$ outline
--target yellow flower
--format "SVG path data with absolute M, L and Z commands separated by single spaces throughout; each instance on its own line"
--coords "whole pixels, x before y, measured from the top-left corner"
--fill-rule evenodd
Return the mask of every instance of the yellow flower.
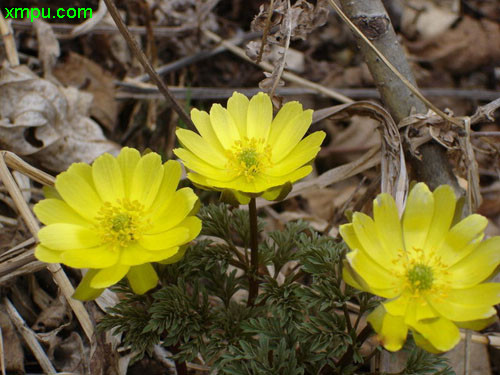
M 227 109 L 218 104 L 213 105 L 209 113 L 195 109 L 191 110 L 191 117 L 200 135 L 188 130 L 178 129 L 176 134 L 183 147 L 173 151 L 192 172 L 188 174 L 188 178 L 197 185 L 218 190 L 230 190 L 238 194 L 241 202 L 240 192 L 253 197 L 261 195 L 265 198 L 271 200 L 284 198 L 292 183 L 308 175 L 312 170 L 311 165 L 305 165 L 317 155 L 325 135 L 322 131 L 314 132 L 302 140 L 312 121 L 312 110 L 303 110 L 302 105 L 295 101 L 286 103 L 274 118 L 272 104 L 268 95 L 259 93 L 250 99 L 235 91 L 227 103 Z
M 389 194 L 380 194 L 373 202 L 374 219 L 362 213 L 354 213 L 352 223 L 341 226 L 340 233 L 352 251 L 347 254 L 347 261 L 344 268 L 344 279 L 349 285 L 387 299 L 367 317 L 385 348 L 392 351 L 398 351 L 404 343 L 408 330 L 412 331 L 417 344 L 427 350 L 433 352 L 448 351 L 460 341 L 459 327 L 475 329 L 482 329 L 495 320 L 496 312 L 492 306 L 500 302 L 500 283 L 483 282 L 493 274 L 500 263 L 500 237 L 494 237 L 482 242 L 487 219 L 481 215 L 473 214 L 452 225 L 457 216 L 455 194 L 449 185 L 441 185 L 432 194 L 424 183 L 418 183 L 410 192 L 401 222 L 394 201 Z
M 66 171 L 57 176 L 55 186 L 45 199 L 35 205 L 34 212 L 45 226 L 38 233 L 40 243 L 35 250 L 35 255 L 39 260 L 50 263 L 61 263 L 76 268 L 90 268 L 73 296 L 79 299 L 94 299 L 106 288 L 127 277 L 134 292 L 141 294 L 157 285 L 158 278 L 150 262 L 171 263 L 180 259 L 185 249 L 183 245 L 194 239 L 201 231 L 201 221 L 193 215 L 198 199 L 190 188 L 177 189 L 181 174 L 180 164 L 175 161 L 169 161 L 162 165 L 160 156 L 153 152 L 142 157 L 137 150 L 124 147 L 116 158 L 109 154 L 104 154 L 95 160 L 93 164 L 75 163 Z

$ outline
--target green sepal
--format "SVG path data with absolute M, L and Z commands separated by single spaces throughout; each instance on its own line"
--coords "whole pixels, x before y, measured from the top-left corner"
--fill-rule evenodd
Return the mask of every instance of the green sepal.
M 145 264 L 134 266 L 132 266 L 127 274 L 127 278 L 132 289 L 136 294 L 143 294 L 157 285 L 159 280 L 156 272 L 150 263 L 145 263 Z
M 289 181 L 285 183 L 285 184 L 271 188 L 267 190 L 263 193 L 262 198 L 263 198 L 269 201 L 281 201 L 285 199 L 291 191 L 293 186 L 293 184 Z
M 158 263 L 166 265 L 167 264 L 172 264 L 177 262 L 182 259 L 188 247 L 187 243 L 186 245 L 180 246 L 178 252 L 172 256 L 168 258 L 158 262 Z
M 72 298 L 82 301 L 88 301 L 93 300 L 100 296 L 104 289 L 97 289 L 90 287 L 90 282 L 100 269 L 89 269 L 84 276 L 72 296 Z
M 243 194 L 237 191 L 230 189 L 224 189 L 221 193 L 219 200 L 221 202 L 226 203 L 234 207 L 238 207 L 241 204 L 247 204 L 250 200 L 250 198 Z

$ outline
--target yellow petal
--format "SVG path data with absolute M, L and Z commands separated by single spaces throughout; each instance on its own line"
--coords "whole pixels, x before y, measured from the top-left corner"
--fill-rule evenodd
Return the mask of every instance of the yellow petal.
M 343 239 L 351 250 L 363 250 L 362 246 L 358 239 L 354 230 L 354 227 L 352 223 L 347 223 L 349 224 L 344 224 L 339 227 L 339 232 Z
M 67 204 L 79 214 L 86 219 L 94 223 L 95 221 L 97 213 L 101 207 L 102 202 L 96 191 L 94 189 L 88 182 L 87 178 L 77 173 L 69 173 L 70 170 L 75 170 L 74 164 L 69 170 L 58 175 L 56 179 L 55 185 L 58 192 Z M 91 172 L 90 166 L 86 165 L 89 167 L 89 172 Z
M 406 339 L 408 328 L 402 317 L 393 316 L 384 311 L 384 307 L 380 306 L 368 315 L 367 319 L 377 333 L 377 337 L 383 346 L 390 351 L 397 351 L 401 349 Z
M 392 273 L 388 271 L 375 262 L 363 252 L 358 250 L 355 250 L 347 254 L 347 259 L 352 268 L 365 280 L 370 287 L 391 291 L 393 292 L 390 298 L 395 298 L 398 294 L 396 288 L 403 282 Z
M 481 243 L 473 252 L 451 267 L 447 271 L 447 279 L 454 288 L 467 288 L 475 285 L 481 282 L 490 276 L 491 276 L 500 263 L 500 237 L 498 236 L 489 239 Z
M 423 249 L 428 234 L 434 211 L 434 198 L 432 194 L 424 183 L 418 183 L 412 189 L 408 197 L 403 218 L 403 232 L 405 248 L 408 250 L 419 249 Z
M 472 321 L 460 322 L 456 322 L 456 325 L 460 328 L 473 330 L 478 331 L 480 331 L 498 321 L 498 317 L 495 315 L 491 317 L 486 319 Z
M 58 223 L 65 223 L 74 224 L 82 226 L 91 226 L 92 224 L 81 216 L 65 202 L 59 199 L 44 199 L 36 204 L 33 208 L 33 210 L 38 218 L 43 224 L 48 225 Z
M 229 112 L 219 104 L 215 104 L 211 107 L 210 114 L 210 121 L 214 131 L 217 137 L 222 145 L 224 149 L 230 149 L 233 145 L 235 141 L 240 139 L 239 131 L 235 124 L 233 119 Z
M 88 301 L 93 300 L 100 296 L 104 289 L 105 288 L 96 289 L 90 287 L 90 283 L 91 279 L 95 276 L 98 270 L 89 269 L 84 276 L 75 291 L 72 297 L 81 301 Z
M 208 181 L 208 178 L 197 173 L 191 172 L 187 172 L 187 177 L 196 187 L 207 190 L 213 190 L 218 191 L 219 189 L 212 185 L 212 187 Z
M 184 220 L 189 213 L 190 213 L 198 199 L 197 195 L 193 192 L 191 188 L 182 188 L 174 193 L 170 204 L 164 211 L 163 215 L 155 218 L 153 226 L 148 230 L 147 234 L 154 234 L 162 232 L 174 227 Z
M 63 199 L 57 191 L 54 186 L 43 186 L 42 189 L 45 198 L 50 199 L 56 199 L 61 200 Z
M 202 223 L 200 219 L 194 216 L 189 216 L 177 226 L 182 227 L 188 229 L 189 235 L 188 233 L 188 237 L 185 241 L 185 243 L 189 242 L 196 238 L 199 234 L 201 231 L 202 227 Z
M 430 353 L 437 354 L 441 353 L 441 351 L 435 348 L 432 344 L 416 331 L 412 330 L 413 337 L 416 344 L 416 345 Z
M 159 250 L 168 249 L 182 244 L 186 242 L 189 237 L 190 233 L 188 228 L 180 227 L 173 228 L 174 229 L 160 233 L 151 235 L 145 235 L 139 240 L 139 244 L 148 250 Z
M 137 164 L 133 176 L 130 194 L 130 200 L 133 201 L 137 200 L 140 203 L 147 209 L 151 206 L 156 197 L 163 178 L 163 168 L 160 156 L 155 153 L 149 153 L 141 158 Z
M 287 125 L 283 130 L 282 136 L 277 139 L 273 146 L 272 153 L 272 162 L 277 163 L 289 155 L 305 134 L 311 125 L 313 110 L 306 110 L 300 114 L 290 122 Z
M 390 194 L 379 194 L 373 203 L 374 219 L 377 237 L 379 238 L 384 251 L 390 258 L 393 261 L 397 252 L 404 249 L 403 239 L 398 210 L 394 200 Z
M 273 113 L 272 102 L 268 95 L 262 92 L 260 92 L 252 97 L 248 105 L 247 120 L 247 135 L 249 139 L 254 138 L 259 139 L 261 138 L 267 141 L 268 136 L 272 120 Z
M 106 288 L 117 283 L 119 281 L 126 275 L 130 268 L 130 266 L 127 266 L 118 264 L 111 267 L 98 270 L 98 271 L 93 277 L 90 281 L 90 287 L 95 289 Z
M 133 243 L 128 246 L 121 249 L 119 263 L 124 265 L 133 266 L 146 263 L 151 261 L 151 257 L 154 253 L 149 251 L 137 243 Z
M 274 119 L 271 124 L 271 127 L 268 139 L 268 144 L 274 145 L 279 137 L 283 136 L 283 131 L 285 128 L 292 120 L 303 112 L 303 108 L 301 104 L 296 101 L 285 103 L 279 111 Z
M 262 174 L 256 175 L 252 181 L 248 181 L 246 177 L 242 176 L 227 182 L 223 182 L 207 179 L 208 186 L 215 186 L 221 188 L 226 188 L 248 193 L 261 193 L 271 188 L 283 185 L 288 182 L 294 182 L 308 175 L 312 170 L 312 166 L 305 166 L 297 170 L 296 170 L 289 174 L 278 177 L 269 176 Z
M 199 135 L 189 130 L 178 128 L 176 134 L 183 147 L 186 148 L 201 159 L 207 163 L 217 168 L 224 169 L 228 161 L 226 157 L 218 151 L 213 148 L 208 142 Z
M 406 324 L 410 326 L 414 326 L 416 324 L 420 321 L 427 319 L 435 318 L 439 316 L 437 312 L 432 308 L 425 298 L 421 297 L 413 298 L 409 299 L 404 319 Z
M 125 193 L 128 198 L 130 198 L 130 191 L 135 170 L 138 163 L 141 158 L 139 151 L 135 149 L 127 147 L 123 147 L 121 151 L 117 158 L 118 163 L 120 167 L 123 178 L 124 184 Z
M 178 248 L 175 249 L 177 249 L 175 253 L 172 252 L 172 255 L 164 258 L 164 259 L 159 262 L 162 264 L 172 264 L 177 262 L 181 260 L 187 251 L 188 245 L 185 245 Z
M 496 313 L 496 310 L 490 305 L 470 305 L 449 300 L 449 299 L 433 295 L 429 295 L 427 299 L 434 309 L 444 318 L 454 321 L 468 321 L 488 318 Z
M 218 181 L 226 182 L 233 179 L 237 176 L 234 171 L 229 171 L 224 169 L 220 169 L 208 164 L 204 161 L 199 158 L 191 152 L 185 149 L 179 148 L 174 149 L 174 153 L 182 160 L 185 166 L 189 169 L 202 175 Z
M 160 216 L 169 205 L 173 197 L 179 183 L 182 173 L 181 166 L 179 162 L 172 160 L 170 160 L 163 164 L 163 170 L 164 172 L 162 181 L 160 186 L 158 192 L 157 196 L 152 204 L 153 212 L 151 220 L 154 222 L 158 216 Z
M 180 260 L 185 251 L 181 252 L 180 253 L 180 249 L 184 247 L 180 247 L 176 246 L 178 247 L 174 247 L 167 249 L 155 251 L 151 251 L 150 262 L 159 262 L 163 264 L 168 264 L 173 263 L 177 260 L 174 259 Z
M 77 225 L 64 223 L 55 223 L 42 228 L 37 234 L 42 245 L 54 250 L 64 250 L 83 249 L 93 247 L 100 245 L 101 239 L 96 235 L 94 231 L 88 228 Z
M 443 316 L 451 320 L 459 322 L 486 320 L 497 313 L 492 306 L 500 303 L 500 283 L 485 283 L 464 289 L 452 289 L 447 292 L 445 297 L 440 299 L 435 296 L 430 296 L 429 301 L 438 312 Z
M 34 254 L 37 259 L 43 262 L 50 263 L 60 263 L 61 261 L 61 256 L 62 252 L 57 250 L 50 249 L 40 244 L 36 247 Z
M 348 262 L 344 262 L 343 267 L 343 279 L 346 283 L 347 284 L 359 290 L 369 292 L 370 290 L 369 286 L 360 278 L 350 266 Z
M 389 271 L 397 267 L 402 268 L 397 261 L 397 251 L 399 250 L 397 247 L 383 246 L 379 236 L 376 224 L 369 216 L 360 212 L 356 212 L 353 216 L 352 223 L 356 236 L 362 247 L 359 250 L 364 252 L 371 260 L 387 271 Z M 397 245 L 398 238 L 394 238 L 394 244 Z M 384 228 L 390 231 L 392 229 Z
M 158 281 L 158 277 L 156 272 L 150 263 L 145 264 L 131 267 L 127 274 L 127 278 L 134 293 L 139 294 L 143 294 L 157 285 Z
M 487 219 L 480 215 L 474 214 L 465 218 L 451 228 L 445 237 L 444 241 L 438 249 L 438 253 L 441 257 L 444 263 L 450 266 L 456 263 L 471 253 L 477 246 L 483 237 L 483 232 L 488 223 Z
M 383 322 L 383 320 L 386 314 L 387 314 L 383 306 L 384 305 L 379 304 L 367 317 L 367 319 L 368 323 L 372 326 L 375 332 L 380 332 L 382 328 Z
M 103 201 L 114 203 L 119 199 L 123 199 L 125 196 L 124 181 L 118 161 L 112 155 L 105 153 L 97 158 L 92 165 L 92 172 L 94 185 L 99 195 Z
M 383 305 L 386 311 L 390 314 L 394 316 L 398 316 L 405 317 L 406 313 L 411 297 L 410 293 L 404 293 L 401 295 L 394 299 L 390 300 L 384 302 Z
M 272 176 L 281 176 L 292 172 L 312 160 L 316 156 L 320 149 L 320 146 L 326 135 L 322 130 L 311 134 L 297 144 L 287 157 L 271 167 L 266 169 L 265 173 Z
M 475 306 L 488 305 L 490 306 L 500 304 L 500 283 L 483 283 L 472 287 L 463 289 L 452 289 L 447 292 L 446 299 L 456 303 L 462 303 Z
M 197 129 L 202 138 L 206 140 L 212 147 L 223 155 L 225 151 L 217 137 L 211 123 L 210 119 L 210 115 L 204 111 L 200 111 L 196 109 L 192 109 L 191 114 L 191 118 Z
M 231 115 L 238 129 L 241 138 L 247 136 L 247 115 L 249 103 L 249 99 L 244 95 L 235 91 L 228 100 L 227 105 L 227 110 Z
M 88 185 L 95 189 L 92 173 L 92 169 L 90 165 L 85 163 L 74 163 L 67 169 L 66 173 L 80 176 L 81 177 L 86 181 Z
M 433 191 L 434 201 L 434 211 L 432 220 L 426 241 L 424 247 L 426 249 L 437 249 L 444 239 L 444 235 L 449 229 L 455 214 L 456 198 L 453 189 L 448 185 L 441 185 Z
M 119 258 L 119 253 L 116 251 L 110 250 L 108 246 L 103 245 L 91 248 L 80 249 L 63 251 L 61 255 L 61 263 L 74 268 L 89 268 L 98 269 L 110 267 L 116 264 Z
M 447 351 L 452 349 L 460 340 L 460 333 L 458 328 L 450 320 L 442 318 L 436 318 L 434 319 L 424 320 L 417 323 L 412 328 L 420 334 L 435 348 L 440 351 Z
M 365 291 L 378 296 L 386 298 L 394 298 L 397 294 L 394 288 L 383 289 L 379 289 L 372 287 L 358 274 L 354 271 L 348 262 L 344 259 L 343 266 L 343 277 L 345 282 L 349 285 L 360 290 Z

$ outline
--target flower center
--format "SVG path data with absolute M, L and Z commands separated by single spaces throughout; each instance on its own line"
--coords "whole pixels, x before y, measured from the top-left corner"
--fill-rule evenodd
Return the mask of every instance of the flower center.
M 430 293 L 436 296 L 445 296 L 450 287 L 448 279 L 449 272 L 448 265 L 444 264 L 440 256 L 433 249 L 427 249 L 411 248 L 413 249 L 399 250 L 397 258 L 393 261 L 397 269 L 396 276 L 404 281 L 401 292 L 405 289 L 409 291 L 414 298 L 419 298 L 426 294 Z
M 434 278 L 434 274 L 432 268 L 424 264 L 417 264 L 408 270 L 407 277 L 409 282 L 412 287 L 412 289 L 420 291 L 427 290 L 431 288 L 433 284 Z
M 250 148 L 246 148 L 242 150 L 238 156 L 238 158 L 241 162 L 245 164 L 247 168 L 257 167 L 259 162 L 258 159 L 258 155 L 255 149 Z
M 253 181 L 256 175 L 271 165 L 271 159 L 272 151 L 270 146 L 265 144 L 264 139 L 259 139 L 253 138 L 249 139 L 246 137 L 241 140 L 236 141 L 233 145 L 231 149 L 226 151 L 227 153 L 228 163 L 227 168 L 236 171 L 238 175 L 242 175 L 245 176 L 248 182 Z
M 117 200 L 116 204 L 105 202 L 98 213 L 97 217 L 98 223 L 97 230 L 102 239 L 103 243 L 110 245 L 112 249 L 117 250 L 128 246 L 139 239 L 142 235 L 147 227 L 148 221 L 144 219 L 144 207 L 137 201 L 130 202 L 127 198 L 122 200 Z

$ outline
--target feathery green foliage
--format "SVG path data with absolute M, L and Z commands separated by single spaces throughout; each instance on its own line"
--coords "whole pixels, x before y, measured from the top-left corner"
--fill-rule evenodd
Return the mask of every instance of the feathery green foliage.
M 207 237 L 190 246 L 182 260 L 176 264 L 159 265 L 157 269 L 162 286 L 146 296 L 136 296 L 123 284 L 117 291 L 124 294 L 121 302 L 110 310 L 100 324 L 100 329 L 111 329 L 123 334 L 123 344 L 138 353 L 136 359 L 151 353 L 154 345 L 161 344 L 171 352 L 175 361 L 192 361 L 200 354 L 206 363 L 221 374 L 240 375 L 281 375 L 352 374 L 370 371 L 360 348 L 372 332 L 369 327 L 361 329 L 361 317 L 379 303 L 375 298 L 345 285 L 342 280 L 342 264 L 346 251 L 345 245 L 315 232 L 304 222 L 289 222 L 283 230 L 263 234 L 264 221 L 259 221 L 259 230 L 263 239 L 259 245 L 260 261 L 260 293 L 252 308 L 246 305 L 250 262 L 247 250 L 249 246 L 248 213 L 222 204 L 203 207 L 198 215 L 203 221 L 202 233 Z M 405 374 L 426 374 L 434 372 L 444 375 L 450 375 L 443 358 L 431 355 L 418 349 L 411 349 Z M 359 315 L 348 309 L 351 302 L 359 306 Z

